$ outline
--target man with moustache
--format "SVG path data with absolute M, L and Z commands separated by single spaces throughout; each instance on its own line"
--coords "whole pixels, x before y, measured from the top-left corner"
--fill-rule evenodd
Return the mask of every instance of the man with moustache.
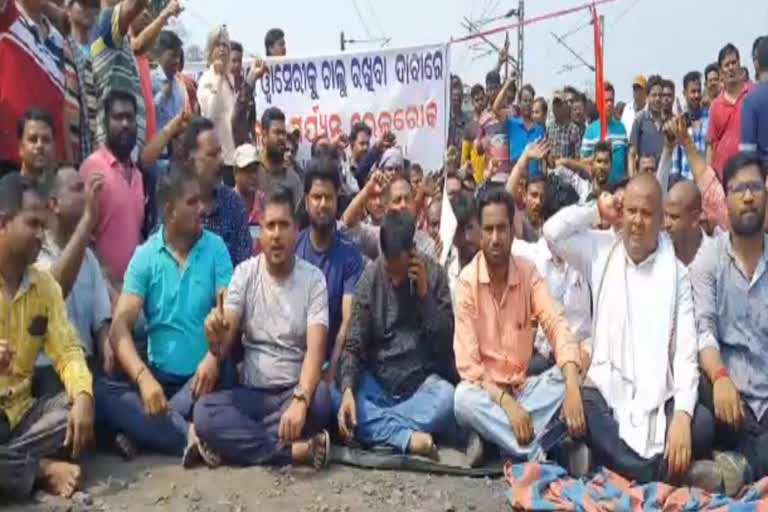
M 702 156 L 706 156 L 706 140 L 709 123 L 709 109 L 702 107 L 702 89 L 701 74 L 697 71 L 691 71 L 684 76 L 683 81 L 684 92 L 686 103 L 686 109 L 684 115 L 686 119 L 686 123 L 690 123 L 689 132 L 696 148 Z M 673 149 L 673 171 L 686 179 L 693 179 L 693 174 L 685 150 L 679 145 Z
M 662 193 L 656 178 L 650 174 L 641 174 L 630 180 L 623 198 L 623 225 L 619 236 L 612 239 L 595 235 L 592 226 L 601 221 L 610 223 L 618 214 L 614 197 L 604 192 L 594 204 L 563 209 L 545 224 L 544 234 L 553 251 L 589 279 L 593 293 L 592 360 L 584 383 L 583 398 L 588 433 L 585 439 L 600 463 L 630 479 L 641 483 L 655 481 L 683 482 L 712 491 L 720 491 L 727 476 L 727 466 L 703 460 L 710 456 L 714 434 L 714 424 L 710 412 L 697 403 L 699 377 L 698 346 L 688 270 L 677 260 L 672 242 L 662 233 Z
M 104 104 L 106 142 L 82 164 L 80 171 L 84 181 L 88 181 L 93 174 L 100 173 L 104 174 L 104 184 L 99 199 L 99 216 L 94 233 L 94 246 L 95 252 L 103 267 L 108 281 L 115 290 L 120 290 L 126 268 L 137 246 L 141 243 L 145 198 L 142 174 L 131 155 L 137 143 L 137 96 L 132 92 L 113 89 L 107 94 Z
M 20 171 L 22 175 L 39 184 L 44 184 L 52 176 L 55 158 L 54 131 L 53 120 L 49 114 L 41 110 L 33 109 L 26 112 L 23 117 L 19 119 L 17 133 L 19 144 Z
M 700 348 L 701 368 L 707 379 L 702 379 L 701 402 L 713 411 L 718 423 L 717 447 L 733 448 L 747 459 L 756 480 L 768 474 L 768 377 L 765 370 L 768 317 L 764 312 L 768 300 L 768 274 L 765 269 L 768 258 L 768 239 L 763 231 L 767 197 L 765 186 L 767 169 L 757 153 L 740 152 L 730 159 L 723 168 L 723 185 L 730 227 L 728 233 L 722 234 L 696 258 L 692 267 L 692 280 Z
M 329 363 L 326 378 L 329 382 L 333 380 L 349 324 L 356 284 L 364 268 L 362 255 L 354 243 L 340 232 L 337 228 L 336 216 L 341 185 L 338 163 L 326 156 L 310 161 L 305 177 L 305 197 L 306 209 L 309 219 L 309 226 L 299 233 L 296 248 L 296 256 L 319 268 L 325 276 L 328 293 L 329 323 L 326 359 Z
M 292 167 L 286 167 L 284 155 L 287 150 L 286 120 L 285 115 L 281 110 L 275 107 L 270 107 L 262 113 L 261 124 L 263 143 L 263 151 L 258 176 L 258 188 L 267 196 L 278 187 L 287 188 L 293 195 L 294 206 L 303 196 L 303 185 L 301 179 Z
M 200 183 L 192 170 L 179 166 L 160 176 L 158 184 L 158 196 L 163 215 L 163 224 L 134 254 L 126 271 L 123 288 L 114 311 L 111 338 L 115 359 L 126 379 L 103 377 L 95 385 L 99 414 L 110 432 L 122 434 L 138 447 L 154 452 L 184 457 L 185 465 L 194 462 L 199 452 L 196 436 L 190 425 L 194 401 L 212 391 L 223 381 L 219 359 L 208 350 L 203 323 L 205 314 L 215 306 L 217 294 L 225 289 L 232 274 L 232 267 L 226 246 L 219 236 L 202 228 L 204 208 Z M 148 360 L 144 361 L 138 354 L 133 334 L 137 320 L 142 312 L 147 324 Z

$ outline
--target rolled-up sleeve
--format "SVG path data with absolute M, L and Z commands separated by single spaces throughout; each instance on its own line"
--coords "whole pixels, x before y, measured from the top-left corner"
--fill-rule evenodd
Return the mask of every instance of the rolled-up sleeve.
M 683 269 L 678 279 L 677 294 L 677 310 L 675 330 L 675 350 L 673 362 L 674 390 L 674 410 L 686 412 L 692 419 L 694 410 L 698 397 L 699 372 L 698 365 L 698 347 L 694 316 L 694 305 L 692 297 L 690 280 L 686 271 Z
M 541 326 L 554 351 L 557 364 L 561 368 L 568 363 L 572 362 L 581 368 L 579 346 L 572 333 L 561 306 L 553 299 L 542 277 L 536 269 L 532 267 L 531 282 L 531 302 L 534 316 Z
M 719 349 L 717 338 L 716 280 L 715 278 L 719 241 L 719 239 L 705 248 L 697 256 L 691 268 L 689 276 L 692 290 L 692 296 L 695 314 L 695 328 L 699 351 L 709 348 Z
M 92 376 L 88 368 L 83 351 L 79 343 L 76 332 L 69 322 L 61 290 L 56 282 L 52 281 L 45 285 L 49 309 L 47 334 L 44 343 L 44 349 L 47 355 L 51 360 L 70 398 L 74 399 L 78 394 L 83 393 L 93 396 L 92 383 Z
M 481 358 L 479 343 L 476 334 L 477 330 L 478 314 L 473 286 L 469 280 L 460 277 L 457 283 L 455 315 L 454 350 L 457 370 L 461 379 L 478 385 L 483 379 L 484 369 Z

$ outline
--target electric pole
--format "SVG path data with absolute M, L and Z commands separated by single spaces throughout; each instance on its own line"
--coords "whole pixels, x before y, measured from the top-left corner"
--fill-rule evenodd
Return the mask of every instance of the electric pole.
M 518 71 L 517 80 L 517 90 L 520 91 L 523 85 L 524 65 L 524 23 L 525 17 L 524 4 L 524 0 L 519 0 L 517 15 L 519 23 L 518 32 L 517 64 Z
M 598 19 L 600 25 L 599 30 L 600 28 L 601 47 L 604 53 L 605 46 L 605 42 L 604 21 L 604 15 L 600 15 Z
M 341 31 L 340 34 L 340 49 L 343 53 L 345 50 L 345 44 L 346 42 L 345 38 L 344 31 Z

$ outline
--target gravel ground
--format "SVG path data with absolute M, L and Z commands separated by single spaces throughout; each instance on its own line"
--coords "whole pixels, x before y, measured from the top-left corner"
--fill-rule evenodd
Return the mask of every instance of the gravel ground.
M 83 493 L 78 493 L 72 501 L 64 501 L 37 494 L 35 503 L 0 506 L 0 510 L 93 511 L 144 511 L 289 512 L 420 512 L 503 511 L 508 509 L 504 495 L 506 485 L 499 479 L 440 476 L 413 473 L 365 470 L 336 465 L 320 475 L 308 469 L 284 468 L 228 468 L 183 470 L 175 458 L 142 455 L 132 462 L 125 462 L 115 456 L 97 455 L 86 461 L 86 481 Z

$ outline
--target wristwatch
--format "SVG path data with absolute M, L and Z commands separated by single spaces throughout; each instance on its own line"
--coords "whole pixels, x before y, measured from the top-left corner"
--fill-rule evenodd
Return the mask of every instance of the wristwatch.
M 293 395 L 293 399 L 302 402 L 308 406 L 309 404 L 307 395 L 305 391 L 301 386 L 302 385 L 298 385 L 294 388 Z

